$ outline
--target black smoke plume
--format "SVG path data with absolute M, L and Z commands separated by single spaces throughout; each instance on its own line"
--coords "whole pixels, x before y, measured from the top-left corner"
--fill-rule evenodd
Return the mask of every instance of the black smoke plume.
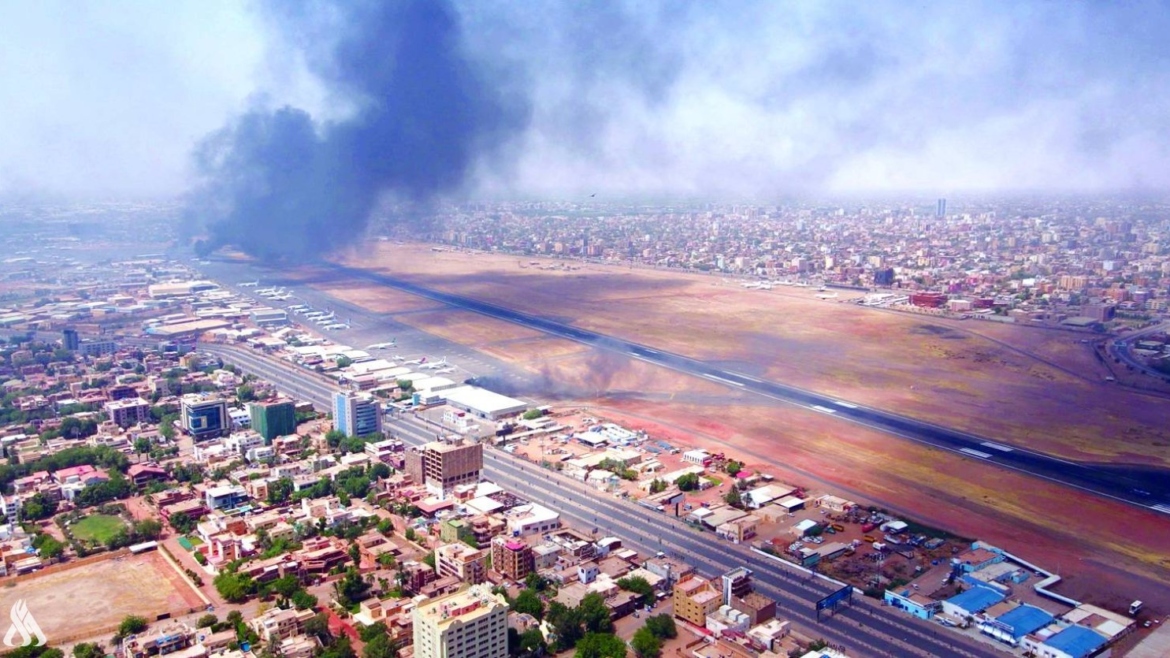
M 457 15 L 447 3 L 433 0 L 370 1 L 346 0 L 333 3 L 273 4 L 274 19 L 284 35 L 301 48 L 310 69 L 324 85 L 330 96 L 351 109 L 345 119 L 325 123 L 294 107 L 251 111 L 204 139 L 194 156 L 202 181 L 188 203 L 188 218 L 208 227 L 211 238 L 196 247 L 203 254 L 228 244 L 265 259 L 307 260 L 340 249 L 364 235 L 371 213 L 387 198 L 418 205 L 459 189 L 477 163 L 494 155 L 528 123 L 528 99 L 510 91 L 513 75 L 501 63 L 473 60 L 466 51 Z

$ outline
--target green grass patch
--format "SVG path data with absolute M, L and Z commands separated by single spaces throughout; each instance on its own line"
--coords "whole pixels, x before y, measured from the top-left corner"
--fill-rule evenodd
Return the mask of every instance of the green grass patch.
M 119 516 L 95 514 L 83 518 L 72 525 L 70 529 L 74 537 L 82 541 L 104 544 L 127 526 Z
M 716 487 L 720 486 L 723 482 L 721 478 L 716 477 L 712 476 L 703 476 L 703 479 L 707 480 L 707 481 L 712 483 L 712 486 Z

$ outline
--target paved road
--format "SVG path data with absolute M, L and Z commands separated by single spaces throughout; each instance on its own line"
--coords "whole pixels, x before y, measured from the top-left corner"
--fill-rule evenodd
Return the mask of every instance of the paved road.
M 662 514 L 582 488 L 582 484 L 502 453 L 489 449 L 485 454 L 485 476 L 509 490 L 553 508 L 580 527 L 591 527 L 619 536 L 648 552 L 664 550 L 690 562 L 702 573 L 712 578 L 744 564 L 750 567 L 762 592 L 777 599 L 783 614 L 813 634 L 852 650 L 850 655 L 897 656 L 944 656 L 994 658 L 1004 655 L 995 648 L 930 624 L 874 605 L 864 600 L 818 623 L 813 603 L 838 588 L 741 547 L 715 540 L 711 534 L 702 534 Z M 327 409 L 332 388 L 329 381 L 287 363 L 274 361 L 247 349 L 202 343 L 199 349 L 227 360 L 274 383 L 278 389 Z M 389 421 L 389 426 L 401 439 L 417 445 L 433 438 L 433 429 L 406 417 Z
M 1130 348 L 1147 335 L 1167 331 L 1168 324 L 1158 324 L 1126 335 L 1113 341 L 1109 345 L 1109 349 L 1113 355 L 1131 368 L 1150 376 L 1162 379 L 1170 379 L 1167 375 L 1150 367 L 1133 355 Z
M 520 325 L 597 348 L 622 353 L 630 357 L 772 399 L 788 403 L 924 444 L 962 454 L 969 457 L 1161 512 L 1170 513 L 1170 471 L 1159 469 L 1077 463 L 1042 453 L 1013 446 L 987 438 L 881 410 L 863 406 L 784 384 L 766 381 L 688 357 L 564 324 L 547 318 L 519 312 L 482 301 L 430 289 L 365 270 L 332 265 L 333 270 L 348 278 L 370 281 L 458 308 Z

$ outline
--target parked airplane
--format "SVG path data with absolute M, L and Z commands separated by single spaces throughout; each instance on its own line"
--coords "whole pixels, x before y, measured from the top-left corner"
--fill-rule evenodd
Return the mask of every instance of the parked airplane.
M 294 313 L 306 310 L 309 308 L 307 305 L 301 305 L 299 304 L 297 305 L 288 306 L 286 310 L 294 312 Z
M 371 344 L 365 349 L 370 350 L 376 350 L 387 349 L 391 348 L 396 347 L 396 339 L 392 339 L 391 341 L 387 342 Z
M 424 369 L 429 370 L 436 370 L 443 367 L 447 365 L 445 356 L 440 362 L 433 362 L 420 366 Z
M 326 314 L 314 319 L 314 323 L 323 324 L 332 321 L 335 317 L 335 313 L 331 311 L 327 314 Z
M 455 369 L 450 367 L 447 367 L 436 371 L 436 374 L 447 374 L 451 373 L 455 371 Z
M 270 297 L 271 300 L 276 301 L 283 301 L 288 300 L 291 296 L 288 293 L 275 295 Z
M 323 327 L 327 330 L 340 330 L 349 329 L 350 325 L 346 323 L 332 323 Z

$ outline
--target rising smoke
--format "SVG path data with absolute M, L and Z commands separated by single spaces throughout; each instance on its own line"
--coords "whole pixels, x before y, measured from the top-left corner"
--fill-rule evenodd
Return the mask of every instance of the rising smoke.
M 253 109 L 203 140 L 194 156 L 202 181 L 188 201 L 188 218 L 208 227 L 210 239 L 195 246 L 203 254 L 229 244 L 263 259 L 304 260 L 335 251 L 365 233 L 371 213 L 387 198 L 422 205 L 461 187 L 475 165 L 496 155 L 528 123 L 528 99 L 509 92 L 512 75 L 508 67 L 468 56 L 456 12 L 444 2 L 431 0 L 347 1 L 330 4 L 273 5 L 273 23 L 303 51 L 307 65 L 334 101 L 351 109 L 343 120 L 323 121 L 296 107 Z

